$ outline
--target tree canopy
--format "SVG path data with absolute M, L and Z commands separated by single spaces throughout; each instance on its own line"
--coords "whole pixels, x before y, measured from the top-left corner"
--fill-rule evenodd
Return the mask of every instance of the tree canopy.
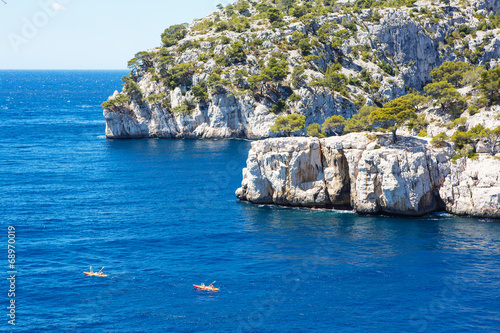
M 424 87 L 425 92 L 438 100 L 437 103 L 441 104 L 442 110 L 456 116 L 464 111 L 465 107 L 465 103 L 462 98 L 459 92 L 454 88 L 452 84 L 446 81 L 440 81 L 438 82 L 430 83 Z
M 276 119 L 275 124 L 271 126 L 271 132 L 276 133 L 284 133 L 285 136 L 290 136 L 291 133 L 295 132 L 304 128 L 305 126 L 305 116 L 298 114 L 290 114 L 286 116 L 281 116 Z
M 196 86 L 192 86 L 191 88 L 191 92 L 192 92 L 194 97 L 198 99 L 199 102 L 206 102 L 209 96 L 207 91 L 207 87 L 206 82 L 202 82 L 205 84 L 200 84 Z
M 482 72 L 480 80 L 480 89 L 484 96 L 489 99 L 491 105 L 492 104 L 500 102 L 500 67 Z
M 144 67 L 148 68 L 153 66 L 153 60 L 156 54 L 143 51 L 135 54 L 134 58 L 130 60 L 127 64 L 128 68 L 132 70 L 133 74 L 139 67 Z
M 123 84 L 124 82 L 124 92 L 129 96 L 138 100 L 142 100 L 142 93 L 139 86 L 131 77 L 127 76 L 123 76 L 122 79 Z
M 327 69 L 322 80 L 313 81 L 308 86 L 322 86 L 327 87 L 331 90 L 341 92 L 345 92 L 348 79 L 345 75 L 339 72 L 340 68 L 341 68 L 340 64 L 331 64 Z
M 175 66 L 167 73 L 166 78 L 166 82 L 167 86 L 171 89 L 175 89 L 177 87 L 181 86 L 188 87 L 192 85 L 192 81 L 193 69 L 189 64 L 182 63 Z
M 419 93 L 411 93 L 401 97 L 402 99 L 407 100 L 411 102 L 415 110 L 415 111 L 419 111 L 419 106 L 424 104 L 428 102 L 428 98 L 423 95 Z
M 188 24 L 184 23 L 184 24 L 173 25 L 168 28 L 162 33 L 161 38 L 162 42 L 165 47 L 169 47 L 175 45 L 186 36 L 187 32 L 187 28 Z
M 307 136 L 322 138 L 326 136 L 321 132 L 321 126 L 317 123 L 313 123 L 307 127 Z
M 341 132 L 341 131 L 344 126 L 344 122 L 345 120 L 343 116 L 338 115 L 334 115 L 329 117 L 325 120 L 325 121 L 322 126 L 322 130 L 327 134 L 333 133 L 337 134 Z
M 271 57 L 267 63 L 267 65 L 262 71 L 260 75 L 254 75 L 250 76 L 247 80 L 251 85 L 254 92 L 258 87 L 260 85 L 261 94 L 263 94 L 263 90 L 268 82 L 273 82 L 279 85 L 287 76 L 288 65 L 286 61 L 277 57 Z
M 433 69 L 430 73 L 431 78 L 436 82 L 443 81 L 447 81 L 455 87 L 461 87 L 461 83 L 463 79 L 464 74 L 470 69 L 470 65 L 464 62 L 460 61 L 454 62 L 450 61 L 449 62 L 445 62 L 439 67 Z
M 447 140 L 449 140 L 449 137 L 443 132 L 441 132 L 441 133 L 433 137 L 430 143 L 435 146 L 438 147 L 445 147 L 447 143 Z
M 251 76 L 247 79 L 248 83 L 250 83 L 253 91 L 254 90 L 255 91 L 258 87 L 259 84 L 260 86 L 260 91 L 262 95 L 263 93 L 263 89 L 267 82 L 271 81 L 271 79 L 268 75 L 262 74 L 258 75 L 255 75 Z
M 476 146 L 479 141 L 483 139 L 490 141 L 491 149 L 490 153 L 493 155 L 496 153 L 496 144 L 500 138 L 500 125 L 494 129 L 485 128 L 483 125 L 478 124 L 467 131 L 457 131 L 452 135 L 451 139 L 461 151 L 463 155 L 477 152 L 476 151 Z
M 399 98 L 386 103 L 382 108 L 380 108 L 372 111 L 369 116 L 370 123 L 376 128 L 380 128 L 391 131 L 393 135 L 393 140 L 397 141 L 396 131 L 398 126 L 403 123 L 412 118 L 417 118 L 412 104 L 410 101 Z
M 270 8 L 267 12 L 267 16 L 270 22 L 273 23 L 279 21 L 281 21 L 282 17 L 282 15 L 279 9 L 277 8 Z
M 272 79 L 271 80 L 275 82 L 279 82 L 283 80 L 287 77 L 287 73 L 288 65 L 286 61 L 277 57 L 271 57 L 268 62 L 266 67 L 262 72 L 262 74 L 267 76 Z
M 236 42 L 232 44 L 230 49 L 228 51 L 228 55 L 234 63 L 241 63 L 245 61 L 246 59 L 246 55 L 244 49 L 244 47 L 241 41 L 236 41 Z
M 229 80 L 223 79 L 217 74 L 213 73 L 209 76 L 208 81 L 208 85 L 211 89 L 214 94 L 218 94 L 225 93 L 226 91 L 226 86 L 230 86 L 231 82 Z
M 369 131 L 372 129 L 372 125 L 369 122 L 368 118 L 372 111 L 376 110 L 378 107 L 370 106 L 363 106 L 357 114 L 353 115 L 353 117 L 345 120 L 344 125 L 344 133 L 358 132 L 365 131 Z

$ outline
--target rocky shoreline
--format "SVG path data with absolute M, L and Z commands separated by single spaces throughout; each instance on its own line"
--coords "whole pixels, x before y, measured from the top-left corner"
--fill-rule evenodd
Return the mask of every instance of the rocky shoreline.
M 238 199 L 260 204 L 274 204 L 304 207 L 349 207 L 361 214 L 391 214 L 415 216 L 443 210 L 451 214 L 495 218 L 500 218 L 500 162 L 494 157 L 487 154 L 480 154 L 475 159 L 461 158 L 453 161 L 454 149 L 450 146 L 440 148 L 434 147 L 425 139 L 409 136 L 400 136 L 396 143 L 392 142 L 389 135 L 384 133 L 353 133 L 348 135 L 323 139 L 298 137 L 269 139 L 253 142 L 243 174 L 242 186 L 235 192 Z

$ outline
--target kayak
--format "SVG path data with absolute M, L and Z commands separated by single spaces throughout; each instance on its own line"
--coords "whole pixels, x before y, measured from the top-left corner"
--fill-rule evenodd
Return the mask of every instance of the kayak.
M 85 275 L 96 276 L 102 277 L 106 277 L 107 275 L 103 273 L 95 272 L 84 272 Z
M 219 291 L 219 288 L 216 288 L 211 286 L 197 285 L 193 284 L 194 287 L 198 289 L 212 291 Z

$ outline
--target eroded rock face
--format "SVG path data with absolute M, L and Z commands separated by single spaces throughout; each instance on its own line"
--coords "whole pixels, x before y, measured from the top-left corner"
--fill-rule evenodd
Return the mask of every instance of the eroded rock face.
M 463 158 L 451 165 L 451 173 L 446 177 L 442 187 L 439 191 L 442 199 L 446 205 L 446 210 L 450 213 L 461 215 L 469 215 L 483 217 L 491 217 L 500 218 L 500 161 L 489 156 L 481 156 L 474 160 Z
M 352 198 L 353 206 L 359 213 L 369 213 L 384 212 L 410 215 L 427 213 L 436 209 L 437 203 L 428 166 L 428 159 L 433 158 L 422 145 L 408 151 L 400 148 L 387 147 L 371 150 L 365 150 L 358 162 L 358 174 L 356 180 L 355 194 Z
M 253 143 L 243 174 L 242 187 L 237 190 L 236 194 L 239 199 L 256 203 L 260 203 L 315 207 L 350 206 L 361 214 L 386 213 L 406 215 L 419 215 L 444 208 L 450 213 L 483 216 L 500 217 L 500 161 L 484 157 L 476 161 L 462 160 L 455 164 L 450 161 L 454 153 L 451 148 L 434 148 L 425 140 L 413 137 L 399 137 L 398 143 L 394 143 L 384 134 L 378 134 L 376 139 L 367 137 L 364 133 L 355 133 L 344 136 L 323 139 L 309 138 L 291 138 L 269 139 Z M 487 172 L 479 171 L 488 168 Z
M 322 145 L 322 152 L 323 154 L 322 159 L 324 167 L 324 173 L 326 188 L 330 204 L 342 206 L 342 205 L 349 206 L 350 204 L 350 192 L 351 188 L 349 172 L 349 163 L 342 147 L 333 148 Z
M 298 138 L 283 138 L 253 142 L 247 162 L 247 168 L 243 170 L 244 177 L 242 188 L 238 190 L 237 196 L 256 203 L 270 203 L 301 206 L 325 206 L 330 202 L 327 195 L 319 139 Z
M 252 139 L 272 137 L 270 129 L 279 115 L 270 112 L 269 107 L 256 102 L 253 96 L 247 95 L 237 96 L 222 94 L 211 95 L 207 105 L 198 106 L 191 114 L 175 114 L 159 105 L 139 104 L 133 102 L 105 109 L 103 113 L 106 120 L 106 137 L 111 138 L 131 138 L 144 137 L 181 138 L 226 138 L 243 137 Z M 349 119 L 356 111 L 355 104 L 341 96 L 334 96 L 330 93 L 320 92 L 313 94 L 304 88 L 298 92 L 303 96 L 302 101 L 308 106 L 301 109 L 301 113 L 307 116 L 306 126 L 312 123 L 322 123 L 329 117 L 333 115 L 341 115 Z M 187 97 L 182 96 L 180 88 L 170 92 L 170 99 L 173 107 L 180 106 Z
M 399 65 L 407 64 L 411 61 L 415 61 L 415 67 L 408 70 L 403 76 L 406 84 L 415 87 L 419 87 L 424 83 L 430 81 L 429 73 L 434 68 L 439 66 L 441 61 L 439 52 L 437 51 L 438 40 L 434 39 L 427 34 L 422 26 L 410 18 L 408 13 L 398 10 L 391 10 L 387 14 L 381 21 L 379 25 L 373 26 L 373 33 L 383 45 L 383 49 L 394 56 L 394 61 Z

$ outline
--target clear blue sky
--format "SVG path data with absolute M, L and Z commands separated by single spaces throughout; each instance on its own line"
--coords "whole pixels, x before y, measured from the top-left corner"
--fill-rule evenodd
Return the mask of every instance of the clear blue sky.
M 194 19 L 203 17 L 216 10 L 216 5 L 220 3 L 224 5 L 235 2 L 232 0 L 135 0 L 4 0 L 0 0 L 0 69 L 125 69 L 127 62 L 134 54 L 160 45 L 160 34 L 170 25 L 186 22 L 190 23 Z

